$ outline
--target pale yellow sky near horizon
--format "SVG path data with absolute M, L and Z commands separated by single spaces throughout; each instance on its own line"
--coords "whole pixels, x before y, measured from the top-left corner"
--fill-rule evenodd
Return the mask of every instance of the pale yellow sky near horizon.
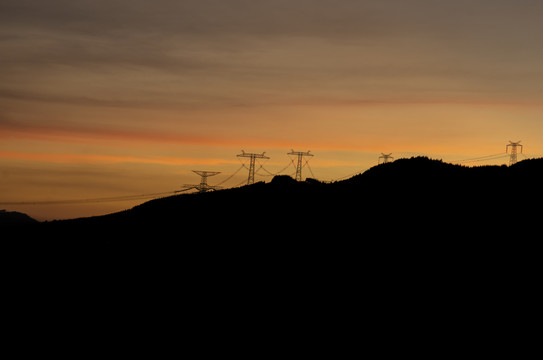
M 185 184 L 200 181 L 190 170 L 222 171 L 210 183 L 221 181 L 240 167 L 240 150 L 270 154 L 264 168 L 275 173 L 291 161 L 286 152 L 311 150 L 315 155 L 310 162 L 314 176 L 325 181 L 335 179 L 373 167 L 383 151 L 397 157 L 424 155 L 448 161 L 504 153 L 507 142 L 521 140 L 527 156 L 543 156 L 543 40 L 543 3 L 529 0 L 405 0 L 359 1 L 303 0 L 207 0 L 191 1 L 107 0 L 50 1 L 4 0 L 0 4 L 0 203 L 79 199 L 175 191 Z M 136 203 L 121 202 L 63 206 L 0 206 L 44 219 L 94 215 L 128 208 Z M 247 171 L 240 171 L 227 186 L 243 181 Z

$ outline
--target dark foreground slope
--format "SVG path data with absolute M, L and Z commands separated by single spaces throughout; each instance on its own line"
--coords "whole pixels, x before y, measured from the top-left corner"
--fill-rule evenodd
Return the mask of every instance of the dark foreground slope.
M 45 223 L 37 227 L 41 231 L 77 236 L 91 233 L 126 237 L 145 234 L 162 238 L 189 241 L 205 239 L 315 239 L 330 238 L 347 239 L 404 238 L 422 237 L 428 239 L 438 239 L 449 236 L 502 236 L 539 226 L 543 188 L 543 159 L 525 160 L 510 167 L 504 166 L 464 167 L 422 157 L 418 157 L 376 166 L 361 174 L 344 181 L 328 184 L 315 181 L 296 182 L 287 177 L 279 176 L 269 183 L 257 183 L 253 185 L 207 193 L 179 195 L 150 201 L 123 212 L 103 216 Z

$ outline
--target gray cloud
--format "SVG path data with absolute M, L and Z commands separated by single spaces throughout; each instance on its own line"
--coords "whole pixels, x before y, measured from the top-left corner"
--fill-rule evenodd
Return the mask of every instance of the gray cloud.
M 543 8 L 541 2 L 533 0 L 458 0 L 454 1 L 424 0 L 388 0 L 372 1 L 350 0 L 129 0 L 51 0 L 45 1 L 23 0 L 4 0 L 0 5 L 0 19 L 5 23 L 22 24 L 95 34 L 116 31 L 133 31 L 150 33 L 205 34 L 218 35 L 228 33 L 256 35 L 283 34 L 294 36 L 371 36 L 407 31 L 465 31 L 464 26 L 482 31 L 504 27 L 513 32 L 512 24 L 521 29 L 530 23 L 539 20 L 538 11 Z
M 386 42 L 400 39 L 405 42 L 423 39 L 445 42 L 458 50 L 494 54 L 501 48 L 513 47 L 517 50 L 524 50 L 537 43 L 543 28 L 540 18 L 543 2 L 532 0 L 463 0 L 449 1 L 427 0 L 388 0 L 372 1 L 350 0 L 101 0 L 51 0 L 45 1 L 23 0 L 5 0 L 0 3 L 0 26 L 4 39 L 24 36 L 24 29 L 34 29 L 50 36 L 52 48 L 59 40 L 69 53 L 98 61 L 107 52 L 114 59 L 140 58 L 144 63 L 157 54 L 161 61 L 167 61 L 164 49 L 171 46 L 170 40 L 196 42 L 215 49 L 237 51 L 247 46 L 246 39 L 265 39 L 269 37 L 318 37 L 337 42 L 378 41 Z
M 299 0 L 295 1 L 277 0 L 272 1 L 250 0 L 192 0 L 186 1 L 155 0 L 151 1 L 141 0 L 80 0 L 76 1 L 52 0 L 45 2 L 23 0 L 9 1 L 3 2 L 0 6 L 2 20 L 12 23 L 24 23 L 42 27 L 94 34 L 114 31 L 163 32 L 173 32 L 185 34 L 204 34 L 244 33 L 254 35 L 270 34 L 311 35 L 318 33 L 348 32 L 366 30 L 376 26 L 379 21 L 372 12 L 380 9 L 370 2 L 344 0 L 340 2 L 327 0 Z
M 41 101 L 64 101 L 76 104 L 111 106 L 167 104 L 248 103 L 259 97 L 296 97 L 327 96 L 338 89 L 351 96 L 379 96 L 380 91 L 403 93 L 421 91 L 425 97 L 429 91 L 482 91 L 498 86 L 527 91 L 537 90 L 543 76 L 539 60 L 543 54 L 539 39 L 543 26 L 539 18 L 543 3 L 529 0 L 465 0 L 447 1 L 425 0 L 391 0 L 371 1 L 349 0 L 97 0 L 5 0 L 0 3 L 0 73 L 4 95 Z M 88 86 L 80 93 L 72 94 L 74 79 L 87 82 Z M 148 94 L 152 100 L 142 100 Z

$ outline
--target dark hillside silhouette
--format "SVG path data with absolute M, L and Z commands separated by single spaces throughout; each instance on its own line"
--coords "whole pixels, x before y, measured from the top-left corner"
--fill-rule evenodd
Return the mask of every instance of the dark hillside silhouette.
M 212 192 L 179 195 L 149 201 L 126 211 L 102 216 L 44 223 L 34 227 L 40 231 L 76 234 L 101 233 L 105 235 L 115 233 L 125 237 L 149 232 L 157 236 L 193 242 L 201 238 L 232 238 L 254 241 L 260 237 L 282 239 L 291 238 L 306 239 L 331 238 L 375 241 L 383 237 L 408 240 L 417 237 L 436 240 L 455 234 L 482 236 L 503 235 L 533 223 L 541 217 L 541 209 L 543 174 L 543 159 L 525 160 L 510 167 L 500 166 L 465 167 L 423 157 L 415 157 L 375 166 L 363 173 L 346 180 L 328 184 L 312 179 L 299 183 L 287 176 L 277 176 L 269 183 L 256 183 L 252 185 Z
M 24 226 L 30 224 L 34 224 L 38 223 L 38 221 L 23 213 L 12 211 L 0 210 L 0 227 L 15 226 Z
M 16 250 L 30 267 L 15 267 L 27 271 L 29 279 L 52 267 L 57 273 L 47 278 L 68 279 L 66 289 L 87 279 L 99 278 L 98 286 L 106 292 L 122 291 L 125 284 L 139 290 L 143 281 L 147 298 L 166 290 L 182 296 L 172 298 L 184 303 L 187 296 L 212 308 L 234 294 L 251 294 L 267 298 L 276 292 L 288 299 L 302 294 L 307 289 L 339 302 L 354 301 L 392 308 L 396 306 L 430 306 L 421 293 L 432 303 L 459 294 L 470 300 L 493 288 L 517 294 L 516 288 L 525 287 L 539 262 L 543 193 L 542 189 L 543 159 L 525 161 L 511 167 L 501 166 L 468 168 L 426 158 L 411 158 L 380 165 L 344 181 L 325 183 L 314 180 L 297 182 L 287 177 L 276 177 L 270 182 L 211 192 L 173 196 L 149 201 L 131 209 L 109 215 L 44 223 L 18 228 L 16 234 L 5 239 L 24 250 Z M 231 297 L 244 306 L 247 302 Z M 170 299 L 169 295 L 163 295 L 160 300 Z

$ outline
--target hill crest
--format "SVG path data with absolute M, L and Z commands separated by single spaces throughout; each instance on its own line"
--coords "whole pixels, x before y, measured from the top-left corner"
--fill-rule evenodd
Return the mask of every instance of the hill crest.
M 360 174 L 345 180 L 329 183 L 325 183 L 312 179 L 299 183 L 288 177 L 278 176 L 268 183 L 261 182 L 246 186 L 203 193 L 177 195 L 148 201 L 128 210 L 103 216 L 48 222 L 45 227 L 103 227 L 123 229 L 137 229 L 154 228 L 177 229 L 181 227 L 204 230 L 218 233 L 236 224 L 244 224 L 247 232 L 256 231 L 266 224 L 312 223 L 329 232 L 338 227 L 345 231 L 377 225 L 385 225 L 390 221 L 405 224 L 417 224 L 423 218 L 426 223 L 434 221 L 436 226 L 445 221 L 457 221 L 463 218 L 488 217 L 495 216 L 511 206 L 534 206 L 534 201 L 542 200 L 543 159 L 524 160 L 512 166 L 492 166 L 470 167 L 451 164 L 425 157 L 413 157 L 375 166 Z M 510 188 L 512 184 L 519 184 L 513 192 Z M 399 214 L 391 218 L 389 214 Z

